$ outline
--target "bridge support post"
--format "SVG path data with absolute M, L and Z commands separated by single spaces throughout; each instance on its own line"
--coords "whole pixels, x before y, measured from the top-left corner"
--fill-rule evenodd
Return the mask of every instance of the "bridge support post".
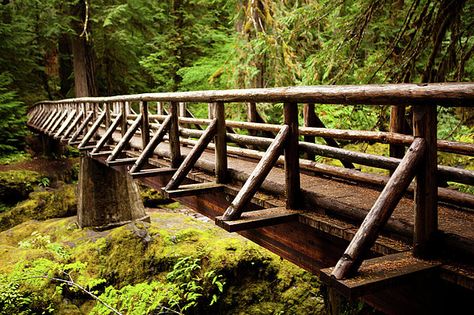
M 80 164 L 78 203 L 78 211 L 77 216 L 79 227 L 95 227 L 101 229 L 109 228 L 127 223 L 134 220 L 148 220 L 143 204 L 140 198 L 138 188 L 127 172 L 119 172 L 89 157 L 81 157 Z
M 424 138 L 426 143 L 426 149 L 423 161 L 417 171 L 416 177 L 415 202 L 415 213 L 413 249 L 414 256 L 425 257 L 433 253 L 434 239 L 438 229 L 437 192 L 437 180 L 436 176 L 437 170 L 437 112 L 436 105 L 432 104 L 414 106 L 413 125 L 414 136 Z

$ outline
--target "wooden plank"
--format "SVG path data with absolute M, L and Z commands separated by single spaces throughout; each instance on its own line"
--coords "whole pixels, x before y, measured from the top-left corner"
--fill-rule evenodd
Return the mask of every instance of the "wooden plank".
M 111 149 L 110 151 L 106 151 L 92 152 L 89 153 L 89 156 L 93 157 L 97 157 L 102 156 L 109 155 L 113 152 Z
M 415 139 L 424 139 L 427 147 L 421 166 L 417 169 L 415 194 L 414 198 L 415 204 L 415 213 L 413 249 L 414 255 L 421 257 L 428 256 L 434 251 L 434 239 L 438 229 L 437 188 L 437 152 L 436 148 L 437 134 L 437 112 L 436 107 L 429 105 L 414 107 L 413 120 L 413 130 Z
M 134 172 L 130 172 L 130 175 L 134 178 L 141 178 L 148 177 L 163 176 L 173 174 L 176 172 L 176 168 L 168 168 L 162 167 L 164 168 L 147 169 Z
M 125 165 L 133 164 L 136 162 L 137 158 L 118 158 L 120 159 L 115 159 L 110 161 L 106 161 L 106 163 L 108 166 L 112 166 Z
M 413 178 L 416 169 L 422 160 L 423 155 L 426 149 L 426 144 L 424 139 L 418 138 L 411 145 L 402 161 L 379 196 L 362 223 L 356 234 L 333 270 L 332 275 L 337 279 L 342 279 L 356 272 L 361 263 L 365 255 L 370 249 L 374 243 L 380 231 L 390 217 L 409 184 Z
M 286 198 L 286 205 L 288 209 L 297 209 L 300 205 L 301 198 L 299 158 L 298 121 L 298 109 L 297 104 L 289 103 L 284 103 L 284 121 L 287 126 L 289 126 L 289 131 L 288 136 L 285 142 L 284 156 L 285 160 L 285 176 Z
M 174 189 L 163 189 L 163 193 L 166 198 L 174 198 L 188 196 L 192 196 L 204 194 L 217 191 L 221 191 L 225 185 L 212 182 L 207 182 L 205 183 L 182 185 L 178 187 L 180 188 Z
M 223 220 L 222 216 L 215 217 L 215 224 L 230 232 L 236 232 L 245 230 L 259 228 L 279 224 L 290 222 L 298 220 L 298 216 L 302 211 L 290 210 L 283 207 L 278 207 L 253 211 L 243 212 L 240 218 L 236 220 Z
M 381 289 L 385 289 L 408 280 L 421 274 L 427 272 L 431 272 L 441 266 L 441 262 L 422 260 L 414 257 L 408 250 L 407 252 L 398 253 L 365 260 L 356 276 L 348 279 L 338 280 L 332 276 L 335 267 L 322 269 L 320 275 L 320 280 L 329 286 L 334 288 L 343 295 L 351 299 L 374 293 Z

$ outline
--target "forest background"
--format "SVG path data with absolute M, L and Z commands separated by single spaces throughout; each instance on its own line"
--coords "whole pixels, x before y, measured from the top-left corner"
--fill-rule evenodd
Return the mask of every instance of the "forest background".
M 74 97 L 74 70 L 77 65 L 73 55 L 84 54 L 87 64 L 90 95 L 110 95 L 151 92 L 303 85 L 467 81 L 474 81 L 474 0 L 468 0 L 250 0 L 169 0 L 163 1 L 129 0 L 1 0 L 0 9 L 0 155 L 23 149 L 26 131 L 25 118 L 27 107 L 40 100 Z M 376 130 L 387 130 L 389 108 L 318 105 L 318 114 L 328 127 Z M 439 107 L 439 138 L 469 142 L 474 141 L 474 115 L 472 109 L 448 109 Z M 280 107 L 260 104 L 261 115 L 269 122 L 279 122 L 281 115 Z M 237 107 L 230 115 L 244 120 L 245 109 Z M 199 107 L 193 111 L 199 116 Z

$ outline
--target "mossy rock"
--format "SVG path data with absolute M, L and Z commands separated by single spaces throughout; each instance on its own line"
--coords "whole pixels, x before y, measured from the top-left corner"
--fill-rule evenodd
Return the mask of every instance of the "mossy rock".
M 155 208 L 161 205 L 166 204 L 170 204 L 171 200 L 165 197 L 164 197 L 162 193 L 154 189 L 144 186 L 140 186 L 140 193 L 144 206 L 150 208 Z
M 24 170 L 12 170 L 8 171 L 0 172 L 0 201 L 5 204 L 9 205 L 13 205 L 19 201 L 26 199 L 28 196 L 40 182 L 43 177 L 40 173 L 34 171 Z
M 70 264 L 81 262 L 86 268 L 79 274 L 74 274 L 74 280 L 81 284 L 91 283 L 92 279 L 105 279 L 105 283 L 95 288 L 100 295 L 108 285 L 118 289 L 130 285 L 138 285 L 155 281 L 167 282 L 166 276 L 180 259 L 188 258 L 192 261 L 197 260 L 200 266 L 199 277 L 203 277 L 206 272 L 213 271 L 225 281 L 224 290 L 214 305 L 210 306 L 207 299 L 215 293 L 206 287 L 202 293 L 204 298 L 191 313 L 205 314 L 320 314 L 323 306 L 316 277 L 249 241 L 239 236 L 224 231 L 212 225 L 178 213 L 155 212 L 151 214 L 152 223 L 137 222 L 105 231 L 95 231 L 91 229 L 80 229 L 74 224 L 75 217 L 42 221 L 31 220 L 0 233 L 1 274 L 8 274 L 19 270 L 22 263 L 46 265 L 44 259 L 57 263 L 62 261 Z M 76 308 L 67 304 L 72 302 L 82 311 L 91 309 L 91 302 L 82 294 L 64 291 L 55 293 L 54 301 L 45 297 L 45 302 L 53 303 L 56 312 L 77 312 Z M 62 247 L 69 253 L 66 260 L 43 248 L 19 248 L 19 242 L 35 243 L 31 239 L 39 236 L 47 236 L 47 240 Z M 51 282 L 46 292 L 51 293 L 56 284 Z
M 52 218 L 65 217 L 70 216 L 75 214 L 77 210 L 77 200 L 75 190 L 75 185 L 68 184 L 64 184 L 53 190 L 35 191 L 30 194 L 30 198 L 17 204 L 17 205 L 7 211 L 0 213 L 0 231 L 8 229 L 18 224 L 31 219 L 43 220 Z

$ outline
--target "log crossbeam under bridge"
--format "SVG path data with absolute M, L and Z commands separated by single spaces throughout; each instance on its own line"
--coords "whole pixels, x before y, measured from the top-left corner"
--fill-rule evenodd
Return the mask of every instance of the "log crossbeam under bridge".
M 474 289 L 474 195 L 442 187 L 448 181 L 474 186 L 474 171 L 437 164 L 438 151 L 474 156 L 474 144 L 437 139 L 437 106 L 474 107 L 474 83 L 449 83 L 444 84 L 407 84 L 297 87 L 262 89 L 159 93 L 103 97 L 92 97 L 40 102 L 34 105 L 28 113 L 28 126 L 37 132 L 45 134 L 66 144 L 77 146 L 82 153 L 120 172 L 127 172 L 133 177 L 213 219 L 216 224 L 231 232 L 237 232 L 287 259 L 319 275 L 328 286 L 351 298 L 360 297 L 373 306 L 389 313 L 415 313 L 439 310 L 439 305 L 431 300 L 443 294 L 455 295 L 461 305 L 469 303 Z M 392 106 L 390 132 L 327 129 L 315 113 L 316 104 Z M 283 125 L 226 120 L 226 109 L 239 103 L 282 103 Z M 402 151 L 401 155 L 382 156 L 342 149 L 337 140 L 389 143 L 390 152 Z M 411 105 L 412 117 L 410 134 L 405 134 L 397 121 L 404 121 L 399 109 Z M 197 103 L 208 108 L 208 118 L 194 118 L 186 108 L 188 103 Z M 353 163 L 388 170 L 391 176 L 367 173 L 355 168 Z M 315 162 L 315 156 L 341 160 L 341 167 Z M 299 124 L 299 116 L 303 116 L 304 126 Z

